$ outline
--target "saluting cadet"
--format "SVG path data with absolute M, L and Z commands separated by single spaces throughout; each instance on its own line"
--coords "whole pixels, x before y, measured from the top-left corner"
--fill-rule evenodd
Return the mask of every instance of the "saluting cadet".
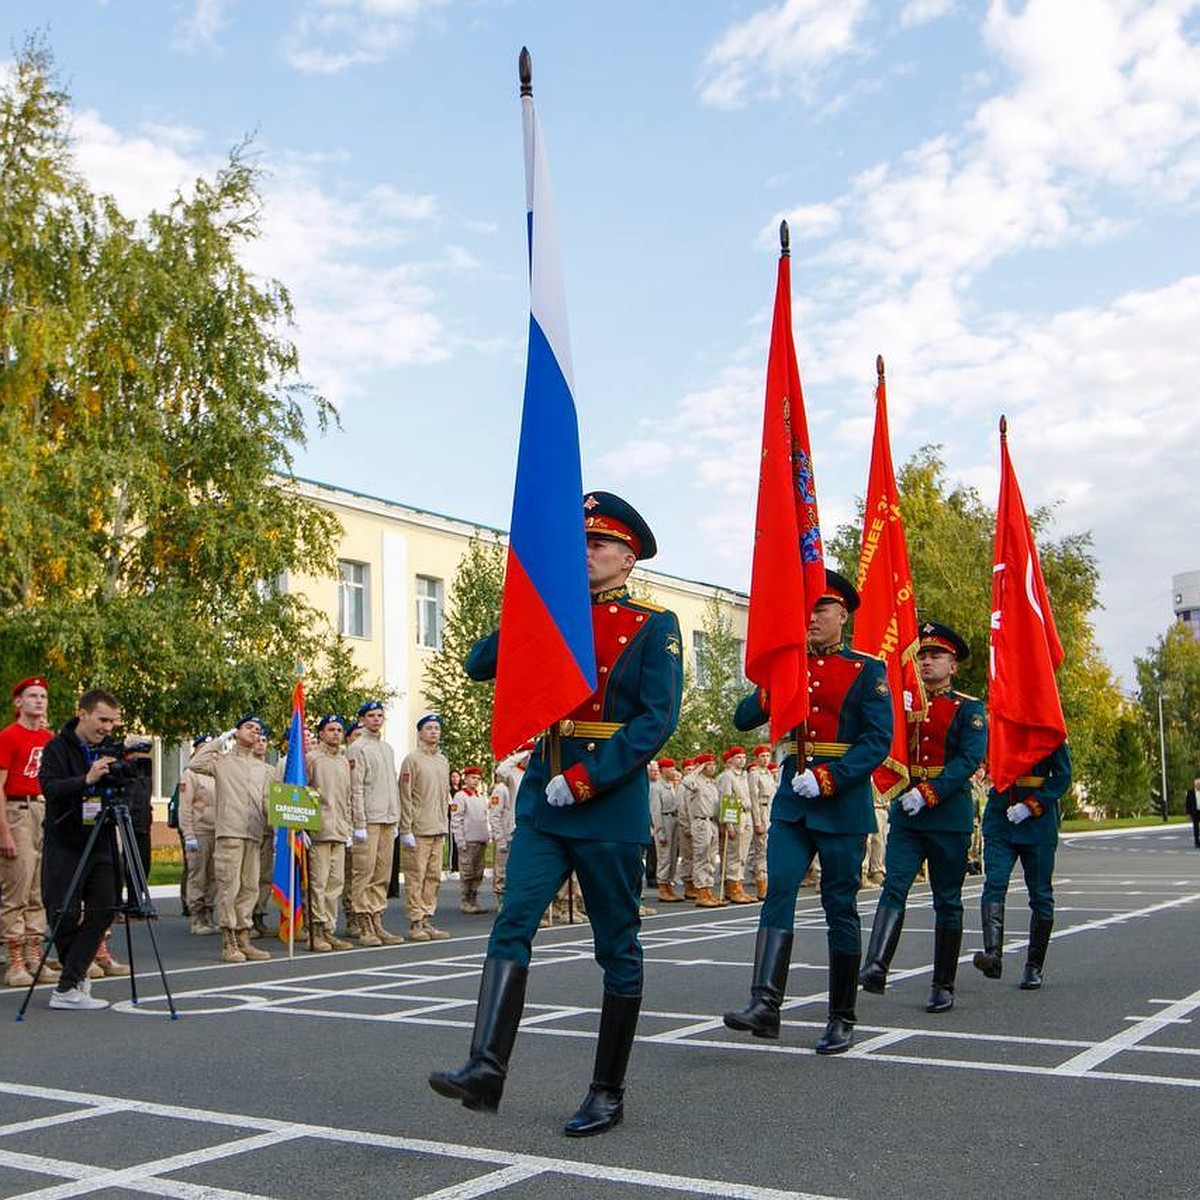
M 756 899 L 745 892 L 742 885 L 753 829 L 751 814 L 750 782 L 746 770 L 746 755 L 743 747 L 734 745 L 723 752 L 724 768 L 717 780 L 718 792 L 722 799 L 731 798 L 737 805 L 736 823 L 730 822 L 728 827 L 724 868 L 724 898 L 736 904 L 755 903 Z
M 861 944 L 859 915 L 855 903 L 866 836 L 875 826 L 870 775 L 891 750 L 892 710 L 883 662 L 845 647 L 842 630 L 860 600 L 854 586 L 834 571 L 826 570 L 827 590 L 815 603 L 808 628 L 809 715 L 783 763 L 773 804 L 768 846 L 768 892 L 760 916 L 750 1003 L 744 1010 L 724 1014 L 725 1026 L 770 1038 L 778 1037 L 780 1016 L 792 946 L 797 892 L 811 860 L 818 855 L 822 868 L 820 891 L 826 918 L 829 953 L 829 1011 L 826 1029 L 816 1047 L 818 1054 L 836 1054 L 851 1048 Z M 739 729 L 754 729 L 768 719 L 770 698 L 760 689 L 740 702 L 733 721 Z
M 953 1008 L 956 973 L 962 937 L 962 890 L 973 823 L 972 778 L 986 751 L 986 725 L 983 703 L 952 688 L 958 665 L 969 656 L 969 646 L 955 631 L 942 624 L 926 621 L 919 629 L 918 668 L 929 701 L 925 717 L 909 724 L 909 774 L 914 786 L 893 801 L 889 815 L 890 831 L 886 848 L 886 874 L 859 982 L 865 991 L 882 994 L 904 922 L 906 899 L 923 861 L 928 862 L 935 915 L 933 981 L 926 1012 L 939 1013 Z
M 757 899 L 764 900 L 767 893 L 767 834 L 770 818 L 771 802 L 776 788 L 775 779 L 771 769 L 771 747 L 761 743 L 753 748 L 753 760 L 748 767 L 750 782 L 753 833 L 747 865 L 755 884 Z
M 694 771 L 683 779 L 683 788 L 687 796 L 693 851 L 693 881 L 696 907 L 722 907 L 727 902 L 715 893 L 714 889 L 720 864 L 720 795 L 716 783 L 716 763 L 714 754 L 704 752 L 692 758 Z
M 592 492 L 584 500 L 587 564 L 598 678 L 598 689 L 560 722 L 562 771 L 551 776 L 548 746 L 543 738 L 528 765 L 518 796 L 518 822 L 511 852 L 506 900 L 493 928 L 483 971 L 469 1060 L 461 1070 L 432 1073 L 429 1081 L 434 1090 L 473 1109 L 497 1109 L 523 1006 L 532 942 L 545 907 L 572 871 L 578 874 L 592 924 L 596 959 L 604 971 L 604 991 L 592 1086 L 563 1131 L 575 1137 L 602 1133 L 622 1121 L 625 1071 L 635 1035 L 643 984 L 639 910 L 642 876 L 642 850 L 649 826 L 647 761 L 663 746 L 677 723 L 682 689 L 681 639 L 675 614 L 632 597 L 625 582 L 636 561 L 652 557 L 657 547 L 648 525 L 628 503 L 610 493 Z M 499 634 L 492 634 L 475 645 L 466 662 L 467 673 L 477 681 L 495 677 Z
M 325 714 L 317 723 L 317 742 L 305 759 L 308 783 L 320 794 L 320 828 L 310 834 L 311 843 L 308 854 L 308 873 L 311 899 L 312 949 L 317 952 L 350 949 L 353 943 L 336 936 L 338 898 L 344 889 L 345 847 L 352 834 L 351 772 L 343 747 L 344 723 L 338 714 Z
M 668 903 L 680 902 L 682 898 L 674 892 L 672 885 L 678 857 L 679 845 L 677 818 L 679 785 L 674 759 L 666 757 L 657 760 L 659 778 L 651 781 L 649 797 L 652 833 L 656 844 L 657 891 L 660 901 Z
M 1053 926 L 1054 906 L 1052 880 L 1060 819 L 1059 801 L 1071 785 L 1072 769 L 1066 742 L 1034 766 L 1032 775 L 1018 777 L 1012 787 L 1001 793 L 990 789 L 982 821 L 985 881 L 980 904 L 984 950 L 974 955 L 973 963 L 988 979 L 1001 977 L 1005 916 L 1005 902 L 1011 873 L 1018 857 L 1022 864 L 1031 913 L 1027 959 L 1019 986 L 1023 991 L 1041 988 L 1044 962 Z

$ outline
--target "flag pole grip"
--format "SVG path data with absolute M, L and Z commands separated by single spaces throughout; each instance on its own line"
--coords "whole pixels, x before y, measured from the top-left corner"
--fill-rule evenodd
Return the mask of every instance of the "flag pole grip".
M 548 728 L 548 746 L 549 768 L 551 778 L 561 774 L 561 737 L 558 725 L 555 723 Z

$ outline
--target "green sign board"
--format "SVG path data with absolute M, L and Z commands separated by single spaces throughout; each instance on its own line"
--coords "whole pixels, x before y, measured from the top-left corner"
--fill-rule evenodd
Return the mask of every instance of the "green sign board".
M 722 824 L 733 825 L 739 825 L 741 810 L 740 802 L 736 796 L 727 794 L 720 797 L 720 810 L 719 819 Z
M 321 829 L 320 796 L 319 790 L 273 780 L 269 785 L 268 796 L 268 811 L 270 823 L 273 827 L 284 827 L 317 831 Z

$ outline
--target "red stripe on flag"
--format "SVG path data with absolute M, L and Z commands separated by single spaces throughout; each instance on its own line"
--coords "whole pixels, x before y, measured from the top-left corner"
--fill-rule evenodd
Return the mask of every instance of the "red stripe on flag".
M 503 647 L 500 661 L 505 669 L 497 674 L 493 708 L 492 745 L 496 757 L 501 759 L 575 708 L 590 692 L 588 682 L 511 546 L 508 553 L 501 622 Z

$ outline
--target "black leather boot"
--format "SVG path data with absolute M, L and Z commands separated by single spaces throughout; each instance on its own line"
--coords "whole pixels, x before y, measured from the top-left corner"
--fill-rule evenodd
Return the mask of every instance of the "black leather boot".
M 564 1125 L 564 1133 L 570 1137 L 587 1137 L 605 1132 L 620 1124 L 623 1118 L 623 1102 L 625 1074 L 636 1030 L 642 996 L 623 996 L 606 992 L 603 1001 L 592 1083 L 585 1099 L 577 1111 Z
M 905 911 L 881 905 L 877 908 L 865 957 L 865 963 L 859 974 L 859 983 L 863 990 L 875 994 L 885 993 L 887 975 L 896 950 L 904 922 Z
M 1042 973 L 1045 957 L 1053 927 L 1053 919 L 1040 918 L 1035 915 L 1031 919 L 1027 959 L 1019 986 L 1023 990 L 1036 990 L 1041 988 L 1043 980 Z
M 983 902 L 981 906 L 981 919 L 984 948 L 982 952 L 976 952 L 973 957 L 973 965 L 989 979 L 1000 979 L 1002 972 L 1002 952 L 1004 936 L 1004 925 L 1005 907 L 1002 902 Z
M 761 926 L 757 932 L 750 1004 L 743 1010 L 726 1012 L 723 1019 L 726 1027 L 740 1031 L 748 1031 L 758 1037 L 775 1039 L 779 1037 L 780 1009 L 784 997 L 794 937 L 793 931 Z
M 962 938 L 962 929 L 935 924 L 934 965 L 931 991 L 925 1010 L 930 1013 L 946 1012 L 953 1008 L 956 973 Z
M 830 983 L 829 996 L 830 1000 L 829 1017 L 825 1031 L 816 1046 L 816 1053 L 822 1055 L 831 1055 L 844 1052 L 851 1047 L 853 1039 L 853 1027 L 856 1022 L 855 1003 L 858 982 L 859 962 L 858 955 L 831 955 L 829 973 Z
M 429 1085 L 442 1096 L 460 1100 L 463 1106 L 473 1110 L 495 1112 L 501 1098 L 508 1065 L 523 1008 L 528 969 L 509 960 L 489 957 L 485 959 L 468 1062 L 459 1071 L 430 1073 Z

